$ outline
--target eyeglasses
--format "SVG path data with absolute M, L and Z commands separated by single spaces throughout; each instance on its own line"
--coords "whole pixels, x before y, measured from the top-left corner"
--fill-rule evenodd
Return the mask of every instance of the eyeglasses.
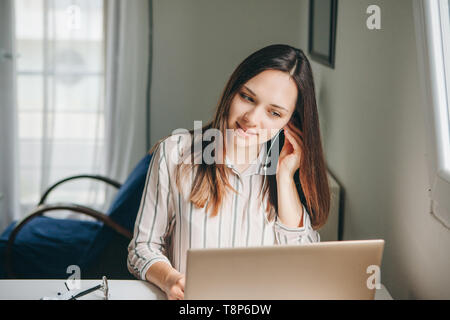
M 56 298 L 52 298 L 46 297 L 40 299 L 42 300 L 76 300 L 76 299 L 91 293 L 98 290 L 102 291 L 104 294 L 104 300 L 108 300 L 109 296 L 109 291 L 108 282 L 106 276 L 102 276 L 102 283 L 100 284 L 80 292 L 74 292 L 76 291 L 70 289 L 66 282 L 65 281 L 65 285 L 68 291 L 66 293 L 62 294 L 58 291 L 58 296 Z

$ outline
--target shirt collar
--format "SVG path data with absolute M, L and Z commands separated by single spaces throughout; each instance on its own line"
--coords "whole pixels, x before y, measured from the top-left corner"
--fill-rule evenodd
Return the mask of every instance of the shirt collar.
M 258 174 L 263 175 L 265 174 L 263 169 L 265 158 L 266 160 L 267 148 L 266 143 L 263 143 L 259 151 L 258 157 L 251 162 L 249 167 L 240 175 L 245 176 Z M 235 168 L 233 164 L 228 158 L 229 157 L 225 157 L 225 165 L 230 168 L 234 169 Z
M 265 175 L 264 169 L 264 165 L 266 160 L 267 151 L 267 147 L 266 143 L 263 143 L 261 147 L 257 158 L 251 162 L 250 166 L 243 172 L 243 176 L 259 174 L 260 175 Z M 194 163 L 201 163 L 202 159 L 202 152 L 199 152 L 194 154 Z M 238 173 L 233 164 L 228 158 L 229 157 L 225 157 L 225 165 L 233 170 Z

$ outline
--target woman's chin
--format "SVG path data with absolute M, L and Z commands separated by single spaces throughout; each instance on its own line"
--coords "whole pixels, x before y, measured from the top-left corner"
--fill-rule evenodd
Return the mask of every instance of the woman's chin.
M 255 138 L 247 137 L 249 138 L 236 137 L 235 142 L 236 146 L 241 147 L 247 147 L 255 145 L 258 145 L 258 140 L 255 136 Z

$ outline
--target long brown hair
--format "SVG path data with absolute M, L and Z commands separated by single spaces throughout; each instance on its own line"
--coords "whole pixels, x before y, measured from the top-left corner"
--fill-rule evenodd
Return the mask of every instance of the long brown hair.
M 231 102 L 235 95 L 247 81 L 265 70 L 277 70 L 290 73 L 297 86 L 298 94 L 295 110 L 291 118 L 292 123 L 301 130 L 301 141 L 302 155 L 299 170 L 294 174 L 294 179 L 301 202 L 306 208 L 311 218 L 312 227 L 316 230 L 321 228 L 325 224 L 328 217 L 330 206 L 330 195 L 325 162 L 322 147 L 312 71 L 308 60 L 302 50 L 284 44 L 278 44 L 265 47 L 255 52 L 245 59 L 235 70 L 228 81 L 219 100 L 213 120 L 201 128 L 201 135 L 206 130 L 214 128 L 219 130 L 224 138 Z M 203 161 L 199 164 L 194 164 L 194 155 L 195 143 L 200 143 L 203 150 L 210 142 L 202 140 L 195 142 L 194 130 L 189 130 L 192 138 L 191 149 L 191 164 L 182 163 L 177 166 L 176 179 L 177 188 L 181 191 L 180 180 L 180 168 L 192 169 L 193 165 L 197 168 L 189 199 L 198 208 L 206 208 L 206 213 L 212 209 L 211 216 L 216 216 L 228 189 L 237 192 L 230 184 L 227 177 L 230 170 L 223 162 L 208 164 Z M 266 175 L 267 183 L 262 191 L 264 196 L 268 195 L 267 212 L 272 208 L 278 208 L 276 175 Z M 281 152 L 285 136 L 281 133 L 279 137 L 279 152 Z M 225 140 L 222 143 L 225 155 L 226 153 Z M 272 140 L 266 142 L 268 151 Z M 158 142 L 150 152 L 159 144 Z M 274 217 L 269 217 L 270 221 Z

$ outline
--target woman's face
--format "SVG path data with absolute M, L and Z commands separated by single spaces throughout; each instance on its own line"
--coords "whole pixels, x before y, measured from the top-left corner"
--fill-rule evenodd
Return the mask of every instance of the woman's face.
M 277 70 L 266 70 L 251 79 L 240 88 L 232 100 L 227 121 L 227 129 L 232 129 L 232 135 L 235 146 L 240 147 L 247 147 L 262 144 L 273 138 L 277 134 L 279 130 L 286 126 L 294 112 L 297 99 L 297 88 L 295 82 L 288 73 Z

